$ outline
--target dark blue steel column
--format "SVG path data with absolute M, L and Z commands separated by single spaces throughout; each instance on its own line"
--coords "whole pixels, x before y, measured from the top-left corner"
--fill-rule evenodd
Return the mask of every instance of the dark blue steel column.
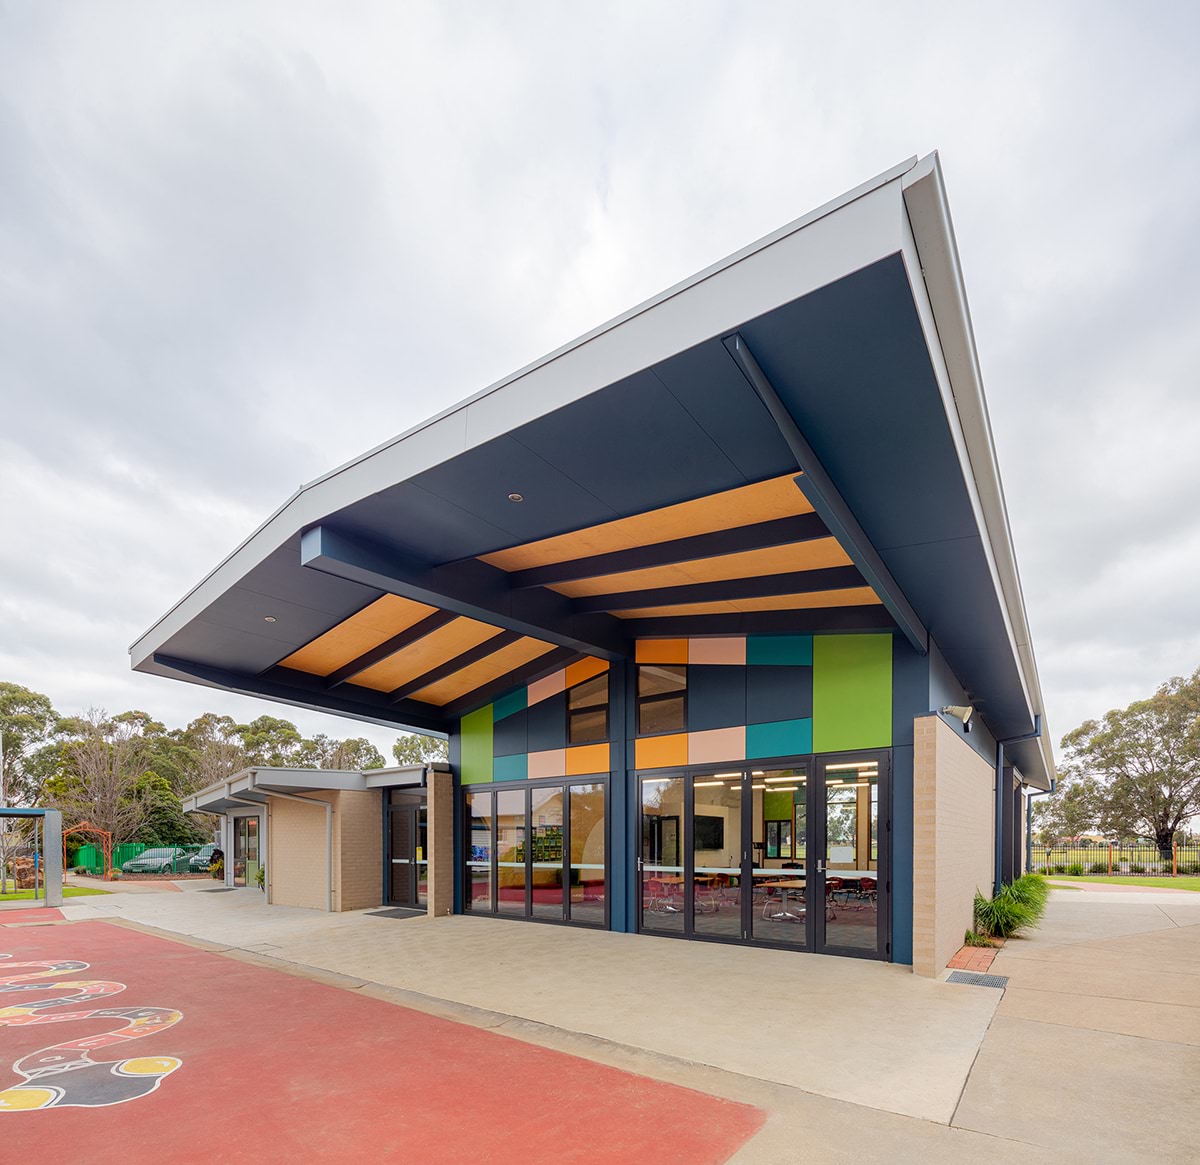
M 459 725 L 456 721 L 449 735 L 448 742 L 448 758 L 451 769 L 453 782 L 453 819 L 454 837 L 453 841 L 454 879 L 453 905 L 454 913 L 459 914 L 464 912 L 463 896 L 464 892 L 463 884 L 465 860 L 464 843 L 465 830 L 463 812 L 463 797 L 461 793 L 461 735 Z

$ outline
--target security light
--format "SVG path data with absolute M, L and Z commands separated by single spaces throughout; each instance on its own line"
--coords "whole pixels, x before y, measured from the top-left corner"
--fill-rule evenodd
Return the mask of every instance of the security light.
M 964 732 L 970 732 L 972 719 L 975 713 L 975 709 L 971 706 L 945 706 L 940 710 L 943 714 L 957 718 L 962 722 Z

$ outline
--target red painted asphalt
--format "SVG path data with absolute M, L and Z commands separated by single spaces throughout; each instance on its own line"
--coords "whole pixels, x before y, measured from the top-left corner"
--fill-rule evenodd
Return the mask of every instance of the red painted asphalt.
M 0 925 L 15 923 L 61 920 L 63 916 L 58 908 L 39 907 L 27 909 L 8 909 L 0 910 Z
M 98 1165 L 148 1158 L 184 1165 L 242 1160 L 267 1163 L 417 1161 L 423 1165 L 541 1165 L 545 1163 L 708 1165 L 726 1161 L 766 1120 L 762 1111 L 376 1000 L 99 921 L 49 927 L 6 927 L 0 926 L 0 987 L 0 1143 L 4 1165 L 79 1160 Z M 53 1045 L 92 1039 L 108 1032 L 127 1033 L 93 1048 L 92 1061 L 128 1064 L 127 1070 L 82 1070 L 75 1078 L 103 1076 L 75 1089 L 76 1099 L 149 1088 L 153 1074 L 170 1070 L 152 1092 L 106 1107 L 54 1107 L 32 1112 L 6 1109 L 41 1102 L 57 1083 L 70 1095 L 72 1072 L 51 1072 L 14 1093 L 3 1091 L 25 1082 L 10 1065 Z M 31 972 L 13 967 L 16 962 L 79 960 L 89 967 L 63 967 L 41 980 L 48 984 L 109 981 L 91 988 L 89 1001 L 64 998 L 85 988 L 3 992 L 3 982 Z M 24 1010 L 6 1023 L 4 1008 L 28 1008 L 57 997 L 62 1020 L 34 1025 Z M 64 1022 L 69 1012 L 89 1012 L 93 1018 Z M 140 1024 L 151 1034 L 130 1040 Z M 59 1058 L 79 1058 L 77 1047 Z

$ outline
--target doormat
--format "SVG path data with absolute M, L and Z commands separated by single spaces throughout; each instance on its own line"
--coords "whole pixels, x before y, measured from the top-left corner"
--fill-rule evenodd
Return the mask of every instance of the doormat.
M 427 911 L 423 909 L 399 908 L 389 908 L 381 910 L 367 911 L 369 916 L 397 919 L 420 917 L 426 916 Z
M 206 889 L 199 892 L 210 893 L 216 893 L 233 892 L 234 887 L 217 887 L 219 888 Z
M 1003 989 L 1008 984 L 1008 976 L 986 974 L 963 971 L 953 971 L 947 978 L 947 982 Z

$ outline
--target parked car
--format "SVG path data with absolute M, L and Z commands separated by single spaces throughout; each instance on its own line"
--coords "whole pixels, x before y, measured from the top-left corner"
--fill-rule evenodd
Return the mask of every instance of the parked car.
M 162 874 L 174 872 L 181 872 L 185 864 L 186 852 L 182 847 L 160 847 L 145 850 L 138 856 L 123 863 L 120 870 L 125 873 L 147 873 Z
M 189 861 L 189 872 L 194 873 L 203 873 L 208 872 L 214 854 L 218 848 L 215 844 L 207 844 L 196 853 L 192 855 Z

